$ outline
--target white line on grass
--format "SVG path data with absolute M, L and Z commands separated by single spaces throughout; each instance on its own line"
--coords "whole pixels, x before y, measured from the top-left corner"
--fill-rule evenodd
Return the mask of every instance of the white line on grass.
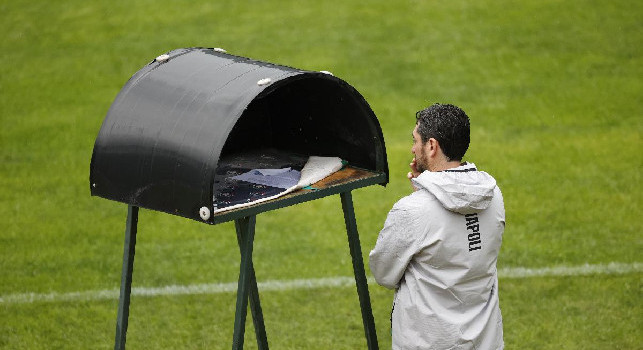
M 643 263 L 613 263 L 606 264 L 588 264 L 577 266 L 563 266 L 539 268 L 534 269 L 530 268 L 518 267 L 499 269 L 498 273 L 500 278 L 557 277 L 562 276 L 610 275 L 643 272 Z M 62 293 L 55 292 L 47 293 L 32 293 L 12 294 L 0 296 L 0 304 L 19 304 L 39 302 L 61 302 L 118 299 L 120 292 L 119 288 L 109 290 L 96 290 Z M 160 287 L 132 287 L 131 294 L 135 296 L 168 296 L 204 294 L 233 293 L 237 291 L 237 282 L 231 283 L 220 283 L 185 285 L 172 285 Z M 257 283 L 260 291 L 277 291 L 334 287 L 349 287 L 355 285 L 354 277 L 339 276 L 326 278 L 285 280 L 274 280 Z M 367 279 L 369 284 L 375 284 L 373 277 Z

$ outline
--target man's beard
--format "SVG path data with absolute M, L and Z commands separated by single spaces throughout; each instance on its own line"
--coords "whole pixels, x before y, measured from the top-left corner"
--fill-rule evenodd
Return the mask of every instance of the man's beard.
M 426 170 L 428 170 L 428 165 L 424 158 L 425 158 L 424 152 L 423 152 L 416 156 L 416 168 L 419 173 L 423 173 Z

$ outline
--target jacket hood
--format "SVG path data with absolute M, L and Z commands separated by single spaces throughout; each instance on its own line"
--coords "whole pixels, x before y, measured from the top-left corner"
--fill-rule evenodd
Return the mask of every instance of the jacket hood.
M 494 191 L 496 187 L 496 180 L 486 172 L 478 171 L 474 163 L 466 163 L 458 167 L 438 172 L 433 172 L 425 171 L 416 178 L 412 179 L 413 183 L 418 190 L 426 190 L 435 196 L 440 203 L 448 210 L 462 214 L 469 214 L 479 212 L 485 209 L 489 206 L 494 195 Z

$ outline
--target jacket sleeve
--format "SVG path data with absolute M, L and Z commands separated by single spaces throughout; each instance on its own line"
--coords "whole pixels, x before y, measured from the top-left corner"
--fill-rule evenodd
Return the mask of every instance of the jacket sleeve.
M 404 198 L 392 208 L 387 217 L 383 228 L 380 232 L 375 246 L 369 255 L 369 266 L 378 284 L 390 289 L 397 288 L 411 259 L 418 251 L 418 238 L 423 235 L 422 229 L 423 225 L 419 222 L 422 218 L 411 206 L 403 205 Z

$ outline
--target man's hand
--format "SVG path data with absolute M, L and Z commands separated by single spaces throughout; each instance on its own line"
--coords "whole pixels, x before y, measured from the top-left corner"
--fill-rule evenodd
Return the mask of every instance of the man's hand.
M 416 160 L 414 157 L 412 161 L 409 165 L 411 170 L 411 171 L 407 173 L 407 177 L 410 181 L 410 179 L 418 177 L 420 174 L 416 167 Z
M 421 174 L 420 173 L 417 169 L 416 164 L 416 160 L 414 157 L 412 161 L 409 165 L 411 170 L 411 171 L 407 173 L 407 178 L 410 180 L 419 176 Z M 414 191 L 418 189 L 413 184 L 413 183 L 411 182 Z

